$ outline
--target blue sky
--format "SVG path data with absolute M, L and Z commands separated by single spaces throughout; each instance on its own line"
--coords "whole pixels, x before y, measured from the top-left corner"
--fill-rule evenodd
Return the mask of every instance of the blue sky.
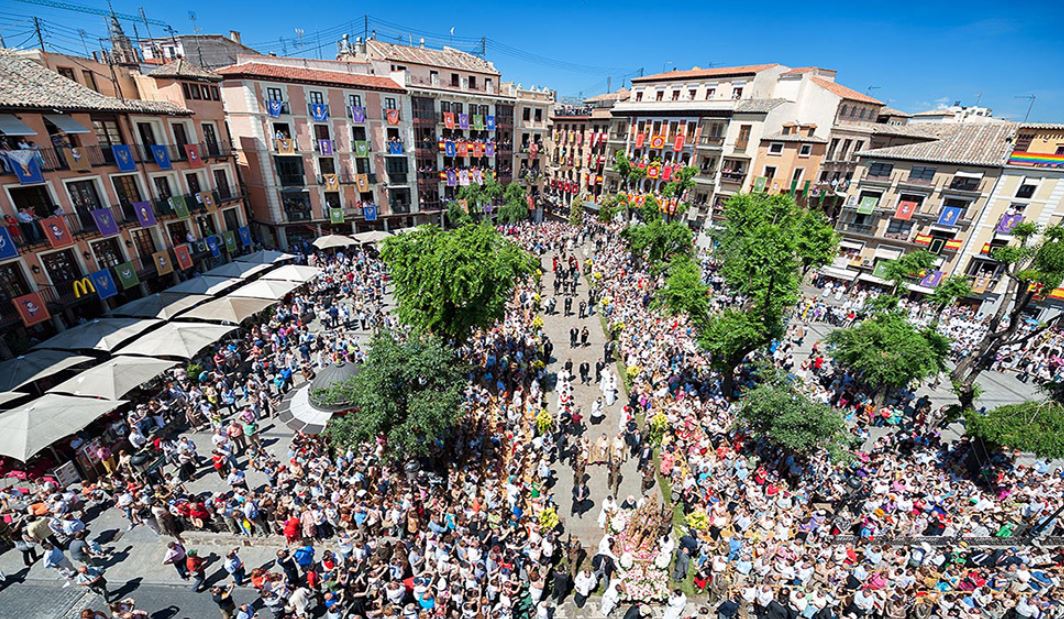
M 147 3 L 142 0 L 113 0 L 115 11 L 135 14 L 144 5 L 149 17 L 167 22 L 180 33 L 194 30 L 189 11 L 195 12 L 195 26 L 207 34 L 241 30 L 244 41 L 261 50 L 315 57 L 332 55 L 340 32 L 362 33 L 364 12 L 381 39 L 416 41 L 424 35 L 432 47 L 449 43 L 472 52 L 486 36 L 487 55 L 510 81 L 552 87 L 564 96 L 589 95 L 604 91 L 610 75 L 614 87 L 639 71 L 776 62 L 791 66 L 817 65 L 838 69 L 838 81 L 909 112 L 920 111 L 958 100 L 992 107 L 996 115 L 1022 121 L 1031 95 L 1036 97 L 1030 120 L 1064 121 L 1064 2 L 1043 0 L 946 2 L 940 1 L 877 3 L 834 2 L 806 5 L 770 0 L 757 3 L 610 1 L 444 3 L 430 2 L 358 3 L 324 0 L 309 5 L 271 0 L 226 0 L 222 2 Z M 47 43 L 73 52 L 84 49 L 77 29 L 85 29 L 89 43 L 105 32 L 103 18 L 5 0 L 0 11 L 0 30 L 9 46 L 34 44 L 31 16 L 44 19 Z M 107 8 L 100 0 L 74 0 L 84 6 Z

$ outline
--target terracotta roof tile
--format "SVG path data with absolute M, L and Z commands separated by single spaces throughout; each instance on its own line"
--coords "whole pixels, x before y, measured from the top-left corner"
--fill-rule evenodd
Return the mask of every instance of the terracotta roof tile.
M 367 89 L 401 92 L 405 89 L 388 77 L 311 69 L 299 67 L 251 62 L 219 68 L 216 72 L 224 77 L 239 78 L 253 78 L 282 81 L 319 84 L 329 86 L 348 86 Z
M 842 98 L 860 102 L 880 105 L 884 105 L 881 101 L 837 83 L 818 76 L 810 78 L 814 83 Z
M 782 73 L 781 76 L 786 76 L 797 75 L 811 72 L 816 71 L 819 67 L 811 66 L 806 67 L 801 67 L 793 68 L 789 70 Z
M 448 47 L 437 49 L 394 44 L 372 39 L 367 42 L 370 55 L 394 61 L 431 66 L 437 66 L 446 67 L 469 71 L 499 75 L 498 71 L 491 62 L 482 59 L 472 54 Z
M 1002 166 L 1012 151 L 1017 124 L 1002 122 L 969 122 L 965 123 L 934 124 L 930 123 L 919 129 L 936 138 L 930 141 L 863 151 L 859 154 L 864 157 L 879 159 L 894 159 L 988 166 Z
M 218 74 L 202 67 L 183 58 L 180 58 L 175 61 L 167 63 L 153 70 L 148 74 L 152 77 L 171 77 L 186 78 L 210 81 L 221 81 L 222 77 Z
M 777 63 L 750 65 L 701 69 L 679 70 L 655 74 L 643 77 L 634 78 L 630 81 L 636 83 L 691 78 L 702 78 L 750 75 L 779 66 Z

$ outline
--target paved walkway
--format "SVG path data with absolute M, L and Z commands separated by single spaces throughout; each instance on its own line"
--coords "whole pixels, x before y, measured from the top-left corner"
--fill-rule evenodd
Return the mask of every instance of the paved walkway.
M 586 301 L 588 288 L 585 279 L 581 276 L 571 315 L 566 317 L 564 310 L 564 296 L 557 296 L 556 314 L 543 316 L 545 332 L 554 345 L 553 358 L 546 368 L 555 378 L 568 359 L 573 361 L 573 389 L 575 404 L 584 419 L 584 434 L 592 444 L 604 433 L 611 441 L 620 430 L 623 407 L 627 399 L 620 384 L 621 391 L 613 405 L 605 407 L 605 416 L 600 423 L 591 423 L 590 416 L 593 402 L 603 393 L 594 381 L 595 362 L 602 359 L 605 337 L 598 314 L 592 314 L 581 319 L 578 312 L 580 300 Z M 588 465 L 585 469 L 591 498 L 580 505 L 573 505 L 574 473 L 568 461 L 555 463 L 556 483 L 553 490 L 567 531 L 577 537 L 585 547 L 596 548 L 603 534 L 597 523 L 598 516 L 605 498 L 611 494 L 608 484 L 608 471 L 606 465 Z M 628 495 L 639 497 L 641 481 L 636 458 L 628 458 L 622 466 L 618 502 Z M 589 331 L 588 346 L 569 347 L 571 328 L 583 329 L 586 325 Z M 544 301 L 552 295 L 555 273 L 549 270 L 544 276 Z M 580 384 L 579 367 L 585 360 L 591 368 L 591 383 Z M 550 413 L 558 417 L 558 397 L 552 390 L 547 396 Z M 616 363 L 609 363 L 607 369 L 617 373 Z M 571 446 L 576 439 L 570 438 Z

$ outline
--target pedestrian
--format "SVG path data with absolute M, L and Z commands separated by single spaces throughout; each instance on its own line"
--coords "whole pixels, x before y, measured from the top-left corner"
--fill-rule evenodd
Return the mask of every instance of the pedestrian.
M 586 361 L 582 361 L 579 367 L 579 371 L 581 384 L 586 384 L 590 383 L 590 364 Z
M 579 333 L 576 327 L 571 328 L 569 333 L 570 337 L 570 347 L 575 348 L 577 344 L 578 336 L 579 338 Z
M 246 576 L 244 563 L 239 556 L 238 552 L 238 548 L 233 548 L 227 555 L 224 565 L 224 569 L 233 579 L 235 586 L 242 586 Z
M 580 319 L 583 319 L 587 317 L 586 311 L 587 309 L 587 305 L 585 301 L 580 301 L 578 308 L 579 312 L 578 313 Z
M 587 327 L 588 326 L 584 326 L 580 333 L 580 338 L 581 346 L 585 347 L 589 345 L 588 342 L 590 333 Z
M 596 589 L 598 583 L 596 578 L 589 568 L 585 567 L 575 578 L 574 589 L 574 602 L 577 608 L 583 608 L 592 592 Z
M 210 591 L 212 599 L 219 609 L 223 619 L 234 619 L 236 612 L 236 605 L 231 595 L 235 585 L 231 584 L 225 588 L 218 586 L 211 587 Z
M 568 317 L 572 315 L 572 297 L 566 296 L 564 300 L 564 316 Z
M 186 564 L 187 557 L 185 549 L 182 544 L 176 541 L 170 541 L 167 546 L 167 550 L 161 563 L 173 565 L 176 571 L 182 580 L 189 580 L 189 573 Z
M 192 549 L 187 551 L 186 556 L 186 569 L 193 582 L 192 587 L 193 591 L 199 592 L 205 589 L 206 578 L 205 571 L 205 561 L 198 556 L 198 550 Z
M 23 562 L 26 567 L 30 567 L 40 558 L 37 553 L 35 540 L 24 531 L 21 536 L 14 540 L 14 545 L 21 553 Z
M 102 597 L 105 602 L 109 602 L 110 593 L 107 589 L 107 582 L 99 568 L 83 565 L 78 570 L 77 575 L 74 580 L 76 584 L 87 588 Z
M 49 542 L 45 542 L 41 545 L 44 551 L 44 567 L 55 570 L 65 581 L 64 588 L 69 587 L 76 572 L 74 566 L 59 547 Z

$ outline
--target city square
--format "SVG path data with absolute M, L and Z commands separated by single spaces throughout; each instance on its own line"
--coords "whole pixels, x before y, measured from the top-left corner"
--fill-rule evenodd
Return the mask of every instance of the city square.
M 3 617 L 297 619 L 564 619 L 1064 617 L 1064 130 L 1051 88 L 1013 102 L 1006 115 L 980 103 L 944 101 L 905 113 L 888 86 L 846 87 L 847 70 L 773 63 L 622 69 L 534 53 L 452 27 L 406 26 L 368 15 L 256 45 L 239 32 L 204 34 L 219 16 L 188 12 L 190 34 L 176 33 L 173 11 L 18 0 L 0 14 L 0 306 L 0 613 Z M 505 80 L 495 62 L 605 78 L 589 96 Z

